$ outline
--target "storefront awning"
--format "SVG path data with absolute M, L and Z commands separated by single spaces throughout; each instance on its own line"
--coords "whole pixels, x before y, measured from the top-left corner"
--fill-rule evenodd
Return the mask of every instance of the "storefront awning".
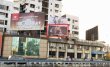
M 105 54 L 105 52 L 101 51 L 92 51 L 91 54 Z

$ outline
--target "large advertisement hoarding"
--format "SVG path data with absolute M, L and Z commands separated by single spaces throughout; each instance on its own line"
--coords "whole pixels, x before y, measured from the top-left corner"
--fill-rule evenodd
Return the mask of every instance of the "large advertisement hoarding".
M 47 26 L 48 30 L 47 28 L 47 36 L 49 37 L 53 37 L 56 36 L 54 37 L 58 36 L 56 37 L 68 36 L 68 26 L 70 25 L 64 24 L 59 25 L 55 24 L 51 24 Z
M 48 23 L 49 24 L 69 24 L 68 20 L 67 20 L 66 16 L 59 17 L 57 16 L 49 16 Z
M 11 15 L 11 21 L 10 26 L 11 30 L 44 30 L 44 26 L 45 14 L 41 12 L 34 12 L 30 13 L 15 13 Z
M 18 37 L 13 37 L 12 46 L 12 51 L 13 55 L 19 55 L 32 56 L 39 56 L 39 51 L 40 39 L 32 38 Z

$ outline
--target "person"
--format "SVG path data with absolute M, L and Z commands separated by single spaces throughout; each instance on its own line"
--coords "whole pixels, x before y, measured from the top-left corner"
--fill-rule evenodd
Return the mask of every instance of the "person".
M 93 61 L 93 57 L 91 57 L 91 61 Z

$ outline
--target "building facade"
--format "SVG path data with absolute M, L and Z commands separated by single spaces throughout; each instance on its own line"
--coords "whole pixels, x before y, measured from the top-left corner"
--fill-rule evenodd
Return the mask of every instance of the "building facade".
M 98 38 L 98 26 L 96 26 L 88 30 L 86 30 L 86 40 L 92 40 L 93 41 L 98 40 L 99 36 Z
M 69 36 L 73 38 L 74 37 L 75 38 L 79 38 L 79 18 L 78 17 L 66 14 L 61 17 L 65 17 L 65 21 L 69 24 Z
M 5 32 L 10 30 L 10 23 L 11 19 L 9 18 L 11 18 L 11 14 L 14 13 L 19 13 L 19 5 L 16 4 L 16 6 L 14 3 L 6 1 L 2 1 L 1 3 L 0 1 L 0 32 Z
M 72 40 L 57 39 L 53 38 L 48 38 L 50 39 L 44 38 L 39 39 L 27 37 L 10 36 L 5 36 L 4 41 L 3 55 L 1 56 L 6 57 L 7 57 L 11 55 L 20 55 L 26 58 L 43 58 L 48 59 L 63 60 L 67 60 L 69 58 L 72 60 L 80 60 L 89 59 L 89 60 L 93 57 L 95 59 L 103 59 L 104 55 L 104 51 L 103 50 L 104 44 L 100 42 L 91 41 L 81 40 L 72 41 Z M 31 45 L 29 49 L 28 50 L 29 45 Z M 36 46 L 33 44 L 37 44 Z M 36 41 L 33 41 L 34 40 Z M 30 49 L 32 50 L 29 50 Z

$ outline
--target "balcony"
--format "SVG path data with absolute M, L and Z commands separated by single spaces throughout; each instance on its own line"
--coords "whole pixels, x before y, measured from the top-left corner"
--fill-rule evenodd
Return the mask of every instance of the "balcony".
M 76 39 L 77 41 L 78 37 L 79 36 L 75 36 L 74 34 L 69 34 L 69 39 Z
M 76 44 L 85 45 L 92 46 L 103 47 L 104 45 L 104 44 L 100 42 L 94 41 L 82 40 L 78 40 L 77 39 Z
M 0 19 L 3 20 L 5 20 L 5 15 L 0 15 Z

